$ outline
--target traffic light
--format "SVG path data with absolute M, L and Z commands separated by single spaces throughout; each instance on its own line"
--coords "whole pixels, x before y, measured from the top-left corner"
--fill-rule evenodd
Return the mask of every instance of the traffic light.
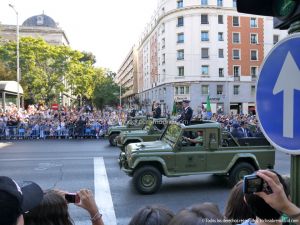
M 261 15 L 266 16 L 270 16 L 274 17 L 274 28 L 284 29 L 288 29 L 292 23 L 296 21 L 296 20 L 300 20 L 300 0 L 237 0 L 237 11 L 240 12 L 250 14 Z

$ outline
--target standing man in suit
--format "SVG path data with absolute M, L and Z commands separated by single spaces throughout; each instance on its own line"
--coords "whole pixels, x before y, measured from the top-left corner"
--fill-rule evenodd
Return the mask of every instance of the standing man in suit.
M 161 116 L 161 109 L 158 102 L 157 101 L 154 105 L 153 110 L 153 118 L 160 118 Z
M 248 137 L 252 137 L 253 136 L 251 132 L 247 127 L 247 125 L 243 120 L 240 125 L 242 126 L 239 128 L 241 133 L 242 133 L 242 137 L 246 137 L 244 138 Z
M 189 125 L 191 124 L 191 120 L 193 115 L 193 111 L 189 105 L 190 101 L 188 100 L 183 100 L 183 110 L 180 117 L 177 120 L 177 122 L 184 123 L 185 125 Z

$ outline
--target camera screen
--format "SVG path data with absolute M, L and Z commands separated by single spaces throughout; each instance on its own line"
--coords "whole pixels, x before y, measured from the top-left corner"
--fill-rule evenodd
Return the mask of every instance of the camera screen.
M 246 193 L 250 193 L 259 192 L 263 190 L 263 183 L 264 183 L 262 179 L 258 177 L 252 177 L 254 178 L 249 178 L 244 180 L 245 184 L 243 185 L 245 185 L 244 192 Z
M 68 203 L 78 203 L 79 202 L 78 199 L 79 201 L 79 196 L 78 196 L 74 193 L 67 193 L 69 194 L 65 194 L 65 199 L 66 199 Z

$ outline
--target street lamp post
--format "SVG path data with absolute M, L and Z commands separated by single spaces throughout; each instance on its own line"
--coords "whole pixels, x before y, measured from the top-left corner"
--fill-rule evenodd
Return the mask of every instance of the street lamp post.
M 119 90 L 120 94 L 120 97 L 119 101 L 120 109 L 122 104 L 121 94 L 122 96 L 121 88 L 122 86 L 120 82 L 120 92 Z
M 17 25 L 16 26 L 16 40 L 17 50 L 16 48 L 17 54 L 17 108 L 19 111 L 20 107 L 20 92 L 19 88 L 20 78 L 20 72 L 19 55 L 19 19 L 18 12 L 12 4 L 9 4 L 9 8 L 10 6 L 14 11 L 16 14 Z

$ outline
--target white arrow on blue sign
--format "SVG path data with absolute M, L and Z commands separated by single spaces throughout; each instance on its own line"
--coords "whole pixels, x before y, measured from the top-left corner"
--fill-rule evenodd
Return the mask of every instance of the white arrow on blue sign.
M 291 154 L 300 154 L 300 34 L 296 34 L 288 37 L 276 44 L 276 45 L 265 59 L 262 65 L 258 81 L 257 82 L 256 99 L 257 113 L 261 126 L 263 132 L 269 141 L 278 149 Z

